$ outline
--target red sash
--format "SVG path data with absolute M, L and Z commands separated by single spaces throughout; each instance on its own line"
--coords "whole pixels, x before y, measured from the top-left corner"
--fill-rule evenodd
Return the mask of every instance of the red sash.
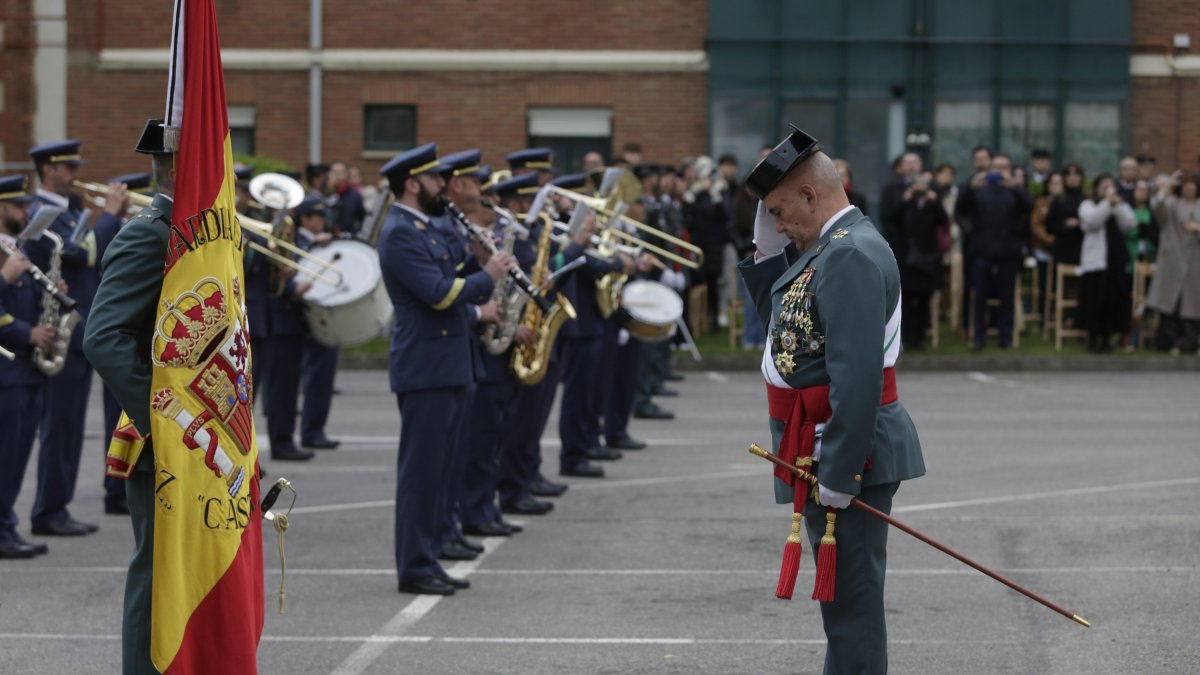
M 828 421 L 832 413 L 829 402 L 829 384 L 798 389 L 776 386 L 766 382 L 769 405 L 769 415 L 773 419 L 785 422 L 785 427 L 779 444 L 778 456 L 790 465 L 795 465 L 797 457 L 811 457 L 814 451 L 816 425 Z M 897 386 L 894 368 L 888 367 L 883 370 L 883 386 L 880 406 L 886 405 L 898 400 Z M 781 468 L 775 468 L 775 475 L 792 486 L 796 478 L 793 474 Z

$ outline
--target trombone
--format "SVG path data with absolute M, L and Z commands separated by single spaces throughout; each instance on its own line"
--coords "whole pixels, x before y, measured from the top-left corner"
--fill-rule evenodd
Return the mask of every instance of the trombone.
M 622 229 L 606 225 L 605 230 L 614 236 L 632 244 L 646 249 L 657 255 L 695 270 L 700 268 L 703 263 L 703 252 L 698 246 L 627 216 L 618 209 L 611 208 L 605 199 L 587 196 L 552 185 L 546 185 L 550 192 L 565 197 L 585 206 L 608 218 L 610 222 L 617 219 L 643 232 L 662 239 L 693 254 L 694 258 L 683 256 L 648 242 Z
M 331 261 L 327 261 L 304 250 L 285 240 L 274 236 L 271 224 L 246 217 L 238 214 L 237 219 L 243 230 L 260 236 L 268 241 L 266 246 L 247 240 L 247 244 L 251 249 L 264 255 L 274 262 L 311 276 L 322 282 L 335 287 L 340 286 L 340 280 L 335 280 L 320 273 L 332 268 L 340 275 Z M 104 207 L 103 201 L 108 194 L 108 186 L 104 184 L 79 181 L 73 181 L 73 185 L 89 194 L 89 199 L 98 206 Z M 128 191 L 127 196 L 131 204 L 139 209 L 149 207 L 153 200 L 151 196 Z M 319 271 L 306 268 L 299 263 L 276 251 L 276 246 L 319 265 Z

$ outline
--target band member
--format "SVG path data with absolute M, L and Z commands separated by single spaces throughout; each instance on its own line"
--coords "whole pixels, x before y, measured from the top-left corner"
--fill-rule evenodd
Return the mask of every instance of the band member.
M 30 208 L 30 217 L 47 205 L 65 209 L 48 229 L 64 241 L 61 253 L 55 253 L 55 244 L 48 236 L 26 243 L 26 252 L 31 262 L 43 270 L 50 269 L 51 258 L 60 257 L 62 276 L 77 303 L 76 309 L 84 319 L 74 329 L 62 370 L 48 380 L 42 414 L 38 463 L 38 483 L 31 520 L 34 533 L 58 536 L 77 536 L 89 534 L 99 529 L 97 525 L 76 521 L 67 509 L 74 496 L 82 448 L 93 369 L 82 353 L 82 335 L 99 280 L 96 264 L 104 252 L 98 248 L 98 240 L 111 240 L 111 235 L 98 236 L 91 231 L 76 245 L 74 235 L 83 211 L 71 201 L 75 196 L 73 182 L 79 178 L 80 167 L 85 163 L 80 154 L 81 141 L 63 140 L 38 146 L 30 150 L 41 185 Z M 119 187 L 110 197 L 108 204 L 111 208 L 123 208 L 124 196 Z M 119 225 L 117 217 L 109 213 L 102 223 L 97 220 L 97 227 L 112 228 Z
M 513 152 L 505 156 L 513 177 L 519 176 L 530 173 L 536 173 L 538 177 L 538 186 L 545 185 L 553 178 L 553 157 L 551 148 L 531 148 Z
M 443 231 L 431 225 L 430 219 L 444 214 L 445 181 L 440 174 L 447 168 L 437 160 L 437 144 L 431 143 L 398 155 L 381 169 L 396 197 L 378 245 L 384 282 L 396 314 L 391 339 L 389 376 L 401 417 L 396 504 L 395 552 L 400 592 L 449 596 L 469 582 L 449 576 L 437 561 L 437 549 L 444 514 L 447 471 L 465 421 L 462 414 L 468 387 L 482 366 L 472 348 L 468 331 L 472 330 L 468 303 L 486 304 L 495 282 L 517 264 L 512 255 L 499 252 L 483 263 L 483 269 L 461 278 L 457 273 L 459 264 L 465 263 L 465 256 L 453 256 Z
M 309 336 L 307 325 L 303 315 L 303 296 L 314 283 L 309 277 L 298 278 L 295 268 L 278 265 L 273 271 L 281 283 L 274 293 L 268 295 L 266 304 L 269 326 L 266 347 L 260 354 L 265 357 L 264 371 L 266 394 L 266 414 L 271 459 L 285 461 L 306 461 L 313 459 L 314 453 L 295 445 L 295 432 L 301 374 L 300 368 Z M 294 244 L 303 250 L 313 241 L 327 242 L 331 236 L 321 231 L 320 238 L 304 225 L 307 218 L 308 228 L 319 227 L 323 229 L 325 222 L 325 205 L 321 198 L 310 194 L 294 209 L 293 218 L 298 221 Z
M 151 205 L 126 223 L 110 246 L 102 265 L 104 276 L 84 342 L 89 360 L 97 366 L 100 375 L 143 436 L 150 435 L 151 369 L 152 341 L 163 280 L 163 269 L 172 215 L 175 173 L 172 154 L 164 150 L 162 120 L 149 120 L 135 151 L 152 156 L 154 180 L 158 193 Z M 148 438 L 125 485 L 134 535 L 134 549 L 126 582 L 122 631 L 124 672 L 152 673 L 157 671 L 150 660 L 151 607 L 155 495 L 155 463 L 152 439 Z
M 125 222 L 123 215 L 127 213 L 130 205 L 128 198 L 119 199 L 119 192 L 114 188 L 121 186 L 129 193 L 145 194 L 151 191 L 152 177 L 148 171 L 115 177 L 109 181 L 109 194 L 106 198 L 105 209 L 106 213 L 112 213 L 109 209 L 110 204 L 115 206 L 119 205 L 121 211 L 115 216 L 121 219 L 121 226 Z M 129 515 L 124 483 L 121 479 L 105 475 L 103 480 L 105 513 L 111 515 Z M 121 409 L 110 389 L 104 384 L 103 389 L 104 423 L 105 433 L 101 435 L 103 450 L 106 456 L 111 433 L 118 425 Z M 105 251 L 112 238 L 115 238 L 119 228 L 101 228 L 96 229 L 98 248 Z M 104 241 L 100 239 L 102 235 L 112 235 Z
M 16 530 L 18 520 L 14 508 L 32 450 L 43 401 L 46 376 L 32 366 L 33 347 L 49 348 L 55 328 L 39 325 L 43 291 L 29 272 L 31 264 L 16 248 L 16 236 L 25 225 L 27 208 L 32 198 L 28 195 L 26 176 L 0 176 L 0 238 L 16 254 L 10 257 L 0 251 L 0 346 L 13 353 L 14 359 L 0 358 L 0 440 L 0 559 L 30 558 L 48 552 L 47 545 L 26 541 Z
M 301 411 L 301 445 L 306 448 L 319 449 L 334 449 L 341 445 L 339 441 L 326 437 L 325 428 L 331 407 L 339 352 L 338 348 L 320 344 L 309 333 L 304 340 L 302 368 L 303 405 Z M 297 245 L 305 251 L 326 245 L 334 238 L 327 230 L 327 209 L 324 202 L 314 197 L 308 197 L 295 208 L 295 216 L 298 220 Z
M 888 526 L 858 510 L 845 508 L 854 496 L 887 514 L 900 482 L 923 475 L 924 465 L 915 427 L 897 397 L 893 367 L 900 353 L 900 287 L 898 266 L 885 240 L 860 210 L 850 205 L 834 163 L 808 135 L 796 129 L 747 176 L 747 188 L 761 201 L 755 227 L 756 253 L 738 265 L 769 337 L 761 368 L 767 383 L 774 451 L 787 461 L 809 468 L 819 479 L 819 490 L 809 490 L 806 483 L 793 485 L 791 474 L 777 470 L 776 497 L 780 503 L 793 502 L 795 511 L 806 516 L 808 537 L 819 560 L 823 551 L 822 535 L 836 535 L 836 579 L 819 572 L 814 598 L 820 599 L 827 642 L 824 673 L 882 673 L 887 671 L 887 643 L 883 600 Z M 796 577 L 786 564 L 778 593 L 787 598 Z

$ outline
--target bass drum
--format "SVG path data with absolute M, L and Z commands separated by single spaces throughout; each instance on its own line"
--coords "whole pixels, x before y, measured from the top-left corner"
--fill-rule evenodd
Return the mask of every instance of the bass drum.
M 633 280 L 626 283 L 622 292 L 621 306 L 624 314 L 624 327 L 634 336 L 644 341 L 653 342 L 661 342 L 673 336 L 677 328 L 677 322 L 683 315 L 683 300 L 675 290 L 663 283 L 647 280 Z
M 354 240 L 334 240 L 327 245 L 315 248 L 309 253 L 332 265 L 325 269 L 313 260 L 302 258 L 300 264 L 303 269 L 313 271 L 339 283 L 336 287 L 308 275 L 299 274 L 313 280 L 312 288 L 304 295 L 304 312 L 312 337 L 321 344 L 332 347 L 344 347 L 362 344 L 387 334 L 392 323 L 393 309 L 383 283 L 377 251 L 366 243 Z

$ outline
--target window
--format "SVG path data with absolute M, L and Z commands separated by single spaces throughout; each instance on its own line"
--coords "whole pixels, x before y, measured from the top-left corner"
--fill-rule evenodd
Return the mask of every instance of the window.
M 610 108 L 529 108 L 527 116 L 528 147 L 548 147 L 552 149 L 555 172 L 570 173 L 582 171 L 584 156 L 590 152 L 599 152 L 609 164 L 612 151 L 611 141 L 613 113 Z
M 416 145 L 416 107 L 411 105 L 366 105 L 364 109 L 364 151 L 390 151 L 397 152 L 413 149 Z
M 780 141 L 774 126 L 775 112 L 770 98 L 763 96 L 726 95 L 712 98 L 710 127 L 711 133 L 710 145 L 714 158 L 728 152 L 738 158 L 739 167 L 753 167 L 757 162 L 761 148 L 765 145 L 775 145 Z M 810 131 L 799 124 L 800 120 L 788 119 L 804 129 Z M 695 152 L 700 153 L 702 148 L 697 148 Z
M 1121 144 L 1121 116 L 1120 103 L 1066 103 L 1064 110 L 1064 129 L 1065 161 L 1078 161 L 1090 177 L 1101 171 L 1113 171 L 1119 159 Z
M 228 117 L 232 152 L 236 154 L 255 155 L 256 108 L 252 106 L 240 105 L 233 105 L 228 107 Z
M 1055 144 L 1055 107 L 1051 104 L 1006 104 L 1001 106 L 1000 115 L 1000 150 L 1010 156 L 1014 166 L 1029 166 L 1031 152 L 1035 149 L 1045 149 L 1053 152 Z
M 971 150 L 978 145 L 990 145 L 992 140 L 992 107 L 988 102 L 966 101 L 942 101 L 936 103 L 934 115 L 934 132 L 932 142 L 932 162 L 934 166 L 944 162 L 955 166 L 958 177 L 968 177 L 972 174 Z

